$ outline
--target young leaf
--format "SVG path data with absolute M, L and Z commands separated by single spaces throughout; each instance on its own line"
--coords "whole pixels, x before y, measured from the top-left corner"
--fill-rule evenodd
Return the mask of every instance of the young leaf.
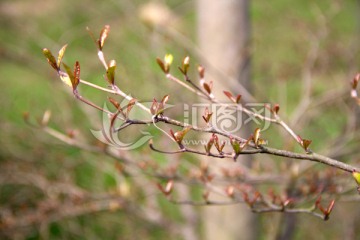
M 166 54 L 164 59 L 165 63 L 166 64 L 171 65 L 173 61 L 173 55 L 171 54 Z
M 108 66 L 106 73 L 107 78 L 108 82 L 112 85 L 114 85 L 115 76 L 116 62 L 115 60 L 111 60 Z
M 138 100 L 134 98 L 132 98 L 129 102 L 127 106 L 126 116 L 128 117 L 131 110 L 135 104 L 135 102 Z
M 45 57 L 46 57 L 48 62 L 51 66 L 53 68 L 57 71 L 59 71 L 60 70 L 55 59 L 55 58 L 49 49 L 45 48 L 44 47 L 42 51 Z
M 253 139 L 254 142 L 256 147 L 258 147 L 259 143 L 260 135 L 260 128 L 256 128 L 254 132 Z
M 360 173 L 355 170 L 353 170 L 352 174 L 358 186 L 360 186 Z
M 70 79 L 69 75 L 61 71 L 59 71 L 59 76 L 62 81 L 67 85 L 72 88 L 72 83 Z M 63 62 L 63 66 L 65 66 L 64 64 Z
M 74 68 L 74 74 L 73 89 L 75 90 L 77 87 L 80 81 L 80 65 L 78 61 L 76 61 Z
M 180 144 L 181 144 L 182 141 L 184 137 L 189 131 L 192 128 L 188 127 L 185 127 L 184 129 L 173 134 L 173 136 L 176 142 Z
M 166 95 L 162 98 L 161 103 L 163 106 L 161 107 L 165 107 L 165 106 L 169 99 L 169 95 Z
M 160 58 L 156 58 L 156 60 L 158 64 L 164 73 L 167 73 L 165 67 L 164 63 L 163 62 Z
M 173 55 L 169 54 L 166 54 L 164 60 L 164 67 L 165 71 L 164 71 L 166 74 L 169 73 L 171 64 L 172 64 L 173 60 Z
M 205 146 L 205 150 L 207 154 L 210 154 L 210 151 L 214 143 L 215 138 L 214 135 L 214 133 L 210 138 L 208 142 Z
M 73 87 L 74 77 L 73 71 L 72 71 L 70 67 L 63 62 L 64 63 L 62 63 L 65 69 L 68 76 L 67 76 L 69 79 L 72 87 Z M 65 78 L 61 80 L 63 80 L 66 84 L 68 84 L 67 81 L 67 79 Z
M 59 51 L 58 53 L 57 64 L 58 69 L 60 69 L 62 60 L 66 49 L 67 48 L 67 44 L 65 44 Z
M 100 31 L 100 36 L 98 42 L 100 52 L 101 51 L 104 45 L 104 43 L 108 35 L 110 30 L 110 26 L 109 25 L 105 25 L 101 32 Z
M 242 95 L 238 94 L 236 98 L 236 103 L 239 103 L 241 99 Z
M 275 114 L 279 114 L 278 113 L 280 109 L 279 104 L 275 104 L 273 108 L 274 109 L 272 109 Z
M 308 149 L 309 146 L 312 142 L 312 140 L 302 139 L 301 142 L 301 144 L 304 149 L 307 153 L 310 153 L 310 149 Z
M 230 100 L 234 102 L 235 100 L 232 94 L 233 93 L 231 93 L 227 91 L 223 91 L 223 92 Z
M 190 60 L 189 56 L 187 56 L 183 59 L 182 64 L 182 68 L 181 66 L 180 70 L 184 75 L 187 75 L 188 70 L 189 66 L 189 62 Z
M 119 109 L 120 107 L 120 103 L 119 103 L 114 99 L 110 97 L 108 97 L 108 99 L 113 105 L 116 109 Z
M 71 70 L 71 68 L 64 63 L 63 64 L 64 67 L 66 71 L 68 76 L 66 78 L 65 74 L 64 76 L 60 75 L 60 77 L 67 85 L 68 83 L 68 79 L 70 79 L 73 90 L 77 90 L 76 89 L 79 83 L 80 79 L 80 66 L 78 61 L 75 63 L 74 72 Z
M 198 72 L 201 80 L 202 78 L 203 80 L 205 72 L 205 68 L 203 66 L 199 65 L 198 68 Z
M 205 83 L 204 82 L 203 87 L 209 95 L 210 93 L 211 95 L 212 90 L 212 86 L 211 85 L 213 84 L 208 85 L 210 84 Z
M 124 118 L 127 118 L 126 114 L 124 113 L 122 109 L 120 104 L 114 99 L 110 97 L 108 97 L 109 101 L 112 103 L 119 113 L 121 113 Z
M 216 141 L 214 141 L 216 149 L 217 149 L 220 154 L 223 152 L 223 149 L 225 145 L 225 141 L 224 140 L 220 146 L 219 140 L 217 136 L 218 135 L 213 134 L 214 136 L 214 140 Z
M 150 111 L 152 115 L 157 115 L 158 108 L 159 106 L 157 105 L 159 105 L 156 99 L 154 97 L 153 102 L 150 108 Z
M 208 123 L 209 123 L 210 120 L 213 113 L 211 111 L 210 113 L 207 107 L 206 107 L 204 111 L 204 115 L 202 116 L 205 122 Z
M 233 148 L 235 155 L 237 155 L 241 153 L 242 149 L 240 146 L 240 143 L 235 139 L 231 137 L 230 138 L 230 142 Z
M 329 219 L 330 214 L 332 211 L 334 207 L 335 201 L 336 200 L 332 200 L 329 204 L 326 210 L 326 211 L 324 219 L 327 220 Z

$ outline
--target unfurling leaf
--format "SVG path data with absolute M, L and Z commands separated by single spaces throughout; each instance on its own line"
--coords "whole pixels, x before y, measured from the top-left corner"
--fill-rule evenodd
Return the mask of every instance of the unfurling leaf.
M 164 73 L 168 74 L 170 70 L 170 67 L 173 61 L 173 56 L 170 54 L 166 54 L 164 58 L 164 60 L 163 62 L 160 58 L 156 58 L 156 60 L 158 64 Z
M 169 65 L 170 66 L 172 64 L 173 60 L 173 55 L 171 54 L 166 54 L 164 59 L 165 63 L 165 65 Z
M 60 79 L 67 85 L 72 88 L 72 83 L 70 78 L 69 75 L 61 71 L 60 70 L 59 75 Z M 65 66 L 64 64 L 63 62 L 63 66 Z
M 324 220 L 328 220 L 331 212 L 332 212 L 333 208 L 334 208 L 335 200 L 333 200 L 331 201 L 326 209 L 322 206 L 320 202 L 321 202 L 321 196 L 319 196 L 315 203 L 315 205 L 324 215 Z
M 132 98 L 129 102 L 127 106 L 126 115 L 126 117 L 128 117 L 130 112 L 135 104 L 135 103 L 137 100 L 138 99 Z
M 234 99 L 233 95 L 229 92 L 227 91 L 223 91 L 223 92 L 232 102 Z
M 74 91 L 77 87 L 80 81 L 80 65 L 78 61 L 76 61 L 74 69 L 74 73 L 71 69 L 71 68 L 64 63 L 63 64 L 64 67 L 66 71 L 68 76 L 62 75 L 60 75 L 60 77 L 67 85 L 68 83 L 68 79 L 70 79 L 71 85 Z
M 57 71 L 59 71 L 60 70 L 58 66 L 55 58 L 49 49 L 45 48 L 44 47 L 42 51 L 45 57 L 46 57 L 48 62 L 51 66 L 53 68 Z
M 202 116 L 205 122 L 208 123 L 209 123 L 210 120 L 213 113 L 211 111 L 210 113 L 208 109 L 206 106 L 204 113 L 204 115 Z
M 240 144 L 237 140 L 231 137 L 230 138 L 230 142 L 232 146 L 235 153 L 235 154 L 239 154 L 240 153 L 242 149 L 241 150 Z
M 76 89 L 80 81 L 80 65 L 78 61 L 76 61 L 74 68 L 74 77 L 73 88 Z
M 158 64 L 164 73 L 167 73 L 165 67 L 164 63 L 163 62 L 160 58 L 156 58 L 156 60 Z
M 213 134 L 214 138 L 214 143 L 216 148 L 221 155 L 223 153 L 223 149 L 225 145 L 225 141 L 224 140 L 220 146 L 219 140 L 217 136 L 218 135 Z
M 169 99 L 169 95 L 166 95 L 162 98 L 161 102 L 162 106 L 160 107 L 164 108 L 166 104 Z
M 235 98 L 230 92 L 226 91 L 223 91 L 223 92 L 231 101 L 235 103 L 239 103 L 241 99 L 241 95 L 237 95 Z
M 164 58 L 163 69 L 164 73 L 168 74 L 170 70 L 170 67 L 173 61 L 173 56 L 170 54 L 166 54 Z
M 187 74 L 189 67 L 189 63 L 190 59 L 189 56 L 187 56 L 183 59 L 182 63 L 182 67 L 180 68 L 179 68 L 181 72 L 185 75 L 187 75 Z
M 110 30 L 110 26 L 109 25 L 105 25 L 101 32 L 100 31 L 100 36 L 98 40 L 98 42 L 99 50 L 101 51 L 104 45 L 104 43 L 108 35 Z
M 256 128 L 253 135 L 253 140 L 256 147 L 258 147 L 259 143 L 260 135 L 260 128 Z
M 165 108 L 165 106 L 169 98 L 169 95 L 165 95 L 162 99 L 161 102 L 157 102 L 157 101 L 154 97 L 153 102 L 151 106 L 150 109 L 151 114 L 156 116 L 163 113 Z
M 192 128 L 190 127 L 185 127 L 183 130 L 173 133 L 171 129 L 170 132 L 174 139 L 178 144 L 182 144 L 181 143 L 184 137 L 189 131 Z
M 241 99 L 242 95 L 238 94 L 236 98 L 236 103 L 239 103 Z
M 108 99 L 113 105 L 116 109 L 117 109 L 121 108 L 120 103 L 119 103 L 114 99 L 110 97 L 108 97 Z
M 304 149 L 307 153 L 310 153 L 311 152 L 309 148 L 308 149 L 309 145 L 313 142 L 311 141 L 313 140 L 301 139 L 301 144 Z
M 73 86 L 73 82 L 74 76 L 73 72 L 69 66 L 67 64 L 63 63 L 63 65 L 65 69 L 69 79 L 70 79 L 71 86 Z
M 107 78 L 108 82 L 112 85 L 114 85 L 115 76 L 116 62 L 115 60 L 111 60 L 108 66 L 106 73 Z
M 57 64 L 58 69 L 60 69 L 62 60 L 66 49 L 67 48 L 67 44 L 65 44 L 59 51 L 58 53 Z
M 156 99 L 154 97 L 153 102 L 150 108 L 150 111 L 152 115 L 157 115 L 158 105 L 158 103 Z
M 215 138 L 214 137 L 214 133 L 210 138 L 208 142 L 205 146 L 205 150 L 207 154 L 210 154 L 210 151 L 214 143 Z
M 108 97 L 109 100 L 114 106 L 117 110 L 117 113 L 121 113 L 121 115 L 125 118 L 127 118 L 127 116 L 123 111 L 121 106 L 120 103 L 119 103 L 114 99 L 110 97 Z

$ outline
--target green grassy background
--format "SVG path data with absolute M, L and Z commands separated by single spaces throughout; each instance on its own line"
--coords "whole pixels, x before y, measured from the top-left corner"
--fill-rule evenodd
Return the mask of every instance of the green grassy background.
M 89 130 L 100 123 L 101 115 L 95 111 L 90 113 L 92 117 L 88 119 L 84 111 L 93 111 L 76 103 L 68 88 L 60 82 L 42 55 L 41 49 L 47 47 L 55 53 L 65 43 L 69 44 L 64 61 L 71 65 L 77 60 L 81 62 L 83 79 L 105 86 L 102 67 L 97 59 L 95 46 L 85 29 L 87 25 L 97 34 L 104 24 L 111 24 L 111 31 L 104 50 L 108 59 L 116 58 L 118 65 L 117 82 L 122 89 L 145 101 L 171 93 L 172 102 L 194 100 L 194 97 L 178 91 L 178 87 L 164 79 L 154 59 L 168 52 L 173 52 L 177 66 L 185 54 L 192 55 L 191 46 L 184 47 L 180 40 L 160 35 L 142 23 L 138 16 L 138 8 L 146 1 L 48 1 L 2 0 L 0 4 L 0 110 L 0 175 L 5 176 L 11 175 L 20 178 L 22 173 L 32 173 L 52 183 L 67 182 L 94 194 L 109 192 L 116 188 L 119 182 L 114 159 L 103 155 L 90 153 L 65 145 L 38 129 L 32 128 L 25 124 L 21 114 L 28 111 L 33 119 L 40 118 L 47 109 L 52 112 L 50 126 L 61 131 L 76 129 L 85 140 L 96 142 Z M 313 37 L 325 31 L 319 46 L 319 56 L 312 70 L 314 96 L 319 96 L 326 91 L 347 87 L 352 76 L 359 70 L 360 62 L 360 8 L 356 1 L 262 1 L 254 0 L 251 5 L 253 52 L 253 77 L 254 93 L 260 101 L 280 103 L 283 116 L 290 116 L 301 98 L 302 72 Z M 13 235 L 14 239 L 164 239 L 175 238 L 164 226 L 152 225 L 125 209 L 113 212 L 109 211 L 92 213 L 58 220 L 45 225 L 35 224 L 17 229 Z M 316 116 L 308 122 L 299 122 L 295 129 L 314 141 L 313 148 L 320 151 L 326 149 L 328 142 L 342 133 L 345 122 L 343 104 L 325 105 Z M 0 185 L 0 206 L 18 211 L 30 209 L 46 196 L 32 184 L 7 181 L 1 178 Z M 318 239 L 339 239 L 346 230 L 345 222 L 333 219 L 326 223 L 301 215 L 295 239 L 304 239 L 316 235 Z M 176 28 L 192 41 L 196 42 L 196 14 L 194 1 L 169 0 L 165 2 L 178 20 Z M 174 222 L 182 222 L 178 208 L 159 197 L 163 209 Z M 106 99 L 105 95 L 83 86 L 81 93 L 101 105 Z M 267 234 L 271 234 L 274 227 L 265 214 L 261 219 L 262 238 L 266 239 Z M 286 145 L 286 141 L 273 137 L 270 142 L 279 147 Z M 150 153 L 162 165 L 167 159 L 158 154 Z M 150 154 L 145 146 L 135 153 L 141 159 L 142 154 Z M 269 130 L 265 135 L 273 136 L 277 131 Z M 359 206 L 346 205 L 347 211 Z M 142 198 L 139 193 L 138 200 L 141 205 Z M 348 161 L 357 158 L 352 156 Z

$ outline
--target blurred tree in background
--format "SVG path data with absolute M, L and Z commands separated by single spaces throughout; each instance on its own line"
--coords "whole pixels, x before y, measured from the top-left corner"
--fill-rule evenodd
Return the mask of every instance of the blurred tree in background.
M 98 61 L 93 43 L 86 30 L 87 26 L 96 32 L 108 23 L 112 29 L 105 48 L 108 58 L 117 60 L 118 84 L 129 93 L 144 101 L 170 94 L 173 102 L 196 102 L 196 96 L 178 90 L 177 85 L 165 80 L 154 59 L 170 51 L 178 59 L 190 55 L 193 63 L 202 62 L 207 53 L 201 53 L 197 46 L 196 9 L 194 1 L 89 1 L 42 1 L 2 0 L 0 4 L 0 86 L 2 90 L 0 105 L 2 111 L 0 118 L 0 239 L 207 239 L 202 218 L 202 208 L 190 205 L 176 205 L 168 201 L 157 187 L 158 180 L 147 178 L 141 171 L 128 173 L 129 169 L 122 164 L 129 159 L 136 159 L 139 167 L 164 169 L 164 175 L 177 165 L 181 171 L 186 171 L 186 166 L 200 164 L 195 155 L 164 155 L 153 152 L 146 145 L 133 151 L 117 153 L 116 158 L 101 151 L 104 147 L 88 129 L 100 129 L 102 114 L 84 105 L 78 104 L 50 69 L 41 52 L 41 48 L 58 49 L 65 43 L 69 44 L 64 60 L 72 64 L 76 59 L 82 63 L 82 79 L 104 86 L 104 71 Z M 349 103 L 349 82 L 359 69 L 360 17 L 359 1 L 332 1 L 317 3 L 311 1 L 291 2 L 279 0 L 268 2 L 253 0 L 250 7 L 252 34 L 249 52 L 253 59 L 251 84 L 255 98 L 261 102 L 277 102 L 281 104 L 282 115 L 290 125 L 313 141 L 313 148 L 325 155 L 358 165 L 359 118 L 353 117 L 360 110 Z M 260 215 L 257 224 L 259 239 L 300 239 L 307 238 L 328 239 L 355 239 L 359 234 L 359 211 L 358 198 L 337 204 L 329 221 L 325 222 L 305 214 L 290 218 L 285 214 L 272 213 Z M 68 146 L 39 129 L 31 128 L 24 123 L 23 113 L 28 111 L 31 117 L 40 119 L 47 110 L 52 112 L 50 127 L 66 134 L 84 140 L 98 147 L 96 151 L 84 151 L 75 146 Z M 271 129 L 266 133 L 272 144 L 280 148 L 297 149 L 286 137 Z M 176 193 L 184 198 L 200 198 L 201 190 L 179 185 Z M 106 98 L 95 90 L 83 87 L 80 92 L 102 106 Z M 298 167 L 296 161 L 284 161 L 274 158 L 279 172 Z M 316 176 L 304 176 L 303 181 L 324 175 L 329 168 L 316 165 L 309 169 L 318 172 Z M 160 146 L 168 143 L 154 129 L 150 129 Z M 252 164 L 259 169 L 270 167 L 255 157 Z M 183 112 L 174 111 L 173 116 L 182 116 Z M 226 223 L 218 227 L 226 229 Z M 174 64 L 181 65 L 176 59 Z

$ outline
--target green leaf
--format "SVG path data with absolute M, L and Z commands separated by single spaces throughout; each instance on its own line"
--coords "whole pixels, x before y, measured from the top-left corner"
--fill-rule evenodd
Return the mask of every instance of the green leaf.
M 55 58 L 49 49 L 45 48 L 44 47 L 42 51 L 45 57 L 46 57 L 48 62 L 51 66 L 52 67 L 57 71 L 59 71 L 59 67 L 58 66 Z
M 114 85 L 115 76 L 116 62 L 115 60 L 111 60 L 108 67 L 106 74 L 108 82 L 112 85 Z
M 67 73 L 70 80 L 71 84 L 73 84 L 74 75 L 72 70 L 71 69 L 67 64 L 63 63 L 62 63 L 66 71 L 66 73 Z
M 57 65 L 58 69 L 60 69 L 62 60 L 66 49 L 67 48 L 67 44 L 66 44 L 59 50 L 58 54 Z
M 360 173 L 355 170 L 353 170 L 352 174 L 358 186 L 360 186 Z
M 64 63 L 62 63 L 68 75 L 67 77 L 62 75 L 60 75 L 61 80 L 62 80 L 67 84 L 69 85 L 68 82 L 70 80 L 73 90 L 77 90 L 76 89 L 80 81 L 80 65 L 78 61 L 76 61 L 74 69 L 74 73 L 69 66 Z

